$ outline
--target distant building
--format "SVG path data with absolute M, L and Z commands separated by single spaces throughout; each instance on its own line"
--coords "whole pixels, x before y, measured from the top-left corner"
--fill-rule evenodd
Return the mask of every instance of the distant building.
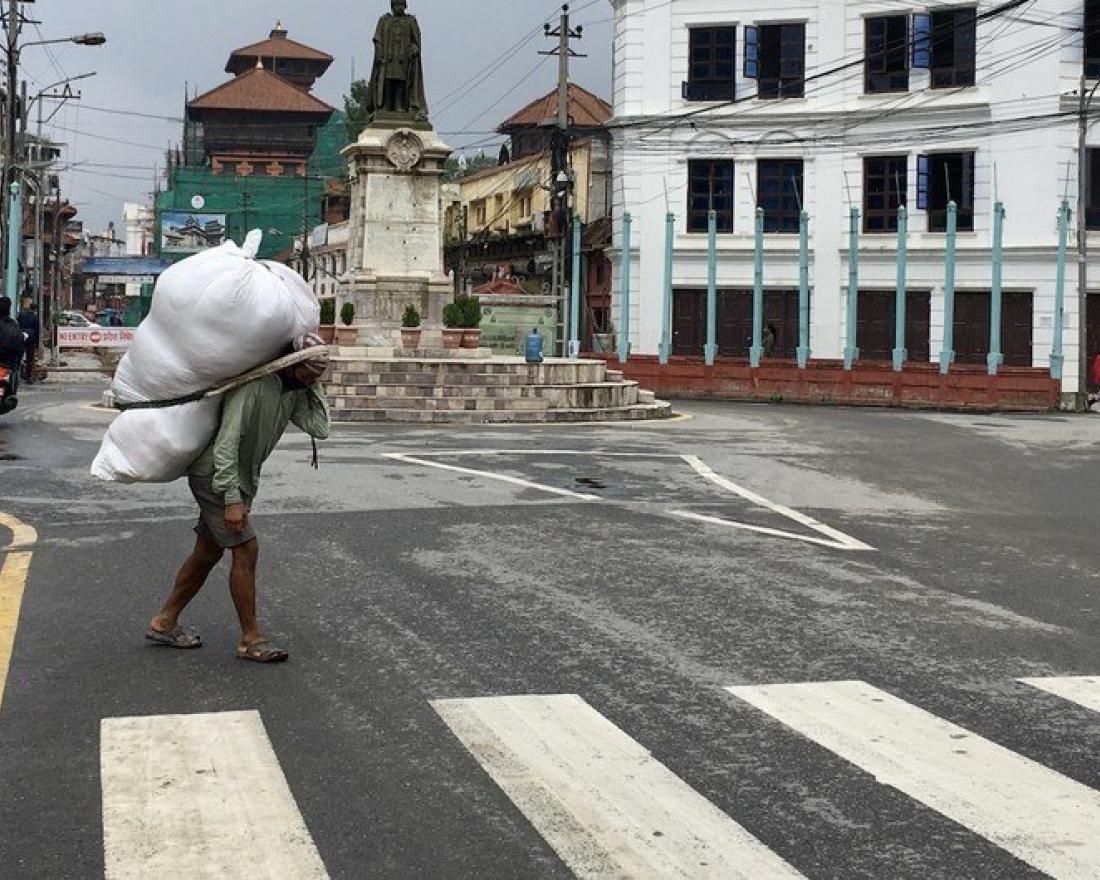
M 505 121 L 496 129 L 510 138 L 502 155 L 508 162 L 475 172 L 458 180 L 458 192 L 445 202 L 447 267 L 456 273 L 458 285 L 466 290 L 483 289 L 495 279 L 505 279 L 516 289 L 531 295 L 549 296 L 552 292 L 552 242 L 566 231 L 555 228 L 550 205 L 552 126 L 545 124 L 557 115 L 557 90 L 530 103 Z M 586 336 L 603 329 L 610 303 L 604 279 L 611 278 L 603 249 L 610 244 L 608 222 L 611 200 L 610 136 L 605 126 L 611 115 L 611 105 L 576 84 L 569 84 L 569 113 L 572 139 L 568 161 L 575 176 L 573 210 L 584 225 L 584 252 L 582 325 Z M 589 283 L 598 274 L 600 286 Z
M 231 239 L 240 242 L 251 228 L 261 229 L 265 236 L 260 255 L 266 258 L 290 252 L 294 238 L 318 224 L 327 182 L 344 176 L 346 169 L 339 152 L 348 142 L 345 117 L 310 92 L 317 79 L 324 75 L 334 60 L 328 54 L 292 40 L 280 22 L 265 40 L 232 51 L 225 68 L 234 78 L 186 102 L 183 144 L 168 154 L 168 189 L 158 197 L 157 252 L 175 259 Z

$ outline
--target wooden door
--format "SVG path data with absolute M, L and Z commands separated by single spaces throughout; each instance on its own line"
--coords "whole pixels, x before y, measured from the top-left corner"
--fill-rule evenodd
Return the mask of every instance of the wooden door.
M 861 359 L 871 361 L 892 361 L 896 330 L 896 291 L 860 291 L 857 321 L 857 340 Z M 930 343 L 930 293 L 926 291 L 907 291 L 905 311 L 905 343 L 910 361 L 925 362 L 929 361 Z
M 698 289 L 680 289 L 673 292 L 672 353 L 678 355 L 702 355 L 706 334 L 706 292 Z
M 989 350 L 989 339 L 991 304 L 991 294 L 987 292 L 956 292 L 954 325 L 956 360 L 960 363 L 986 363 Z M 1032 367 L 1033 321 L 1033 305 L 1031 292 L 1004 292 L 1002 296 L 1001 337 L 1005 365 Z
M 1090 294 L 1087 298 L 1087 347 L 1089 370 L 1090 377 L 1093 360 L 1100 354 L 1100 294 Z M 1090 382 L 1090 390 L 1097 390 L 1100 386 Z
M 1005 365 L 1029 367 L 1033 365 L 1032 343 L 1033 339 L 1033 298 L 1031 293 L 1023 292 L 1007 292 L 1003 294 L 1002 311 L 1002 347 Z

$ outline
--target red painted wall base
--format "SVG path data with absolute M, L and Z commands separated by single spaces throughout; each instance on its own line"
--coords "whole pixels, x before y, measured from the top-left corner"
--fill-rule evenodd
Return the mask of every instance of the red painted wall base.
M 1059 408 L 1061 385 L 1045 368 L 1002 367 L 991 377 L 983 365 L 953 365 L 947 376 L 941 375 L 938 364 L 910 363 L 897 373 L 889 363 L 857 362 L 851 371 L 844 370 L 842 361 L 814 360 L 802 371 L 794 361 L 772 360 L 753 370 L 744 359 L 720 359 L 711 367 L 704 365 L 702 357 L 673 357 L 663 366 L 655 355 L 633 355 L 622 365 L 615 355 L 587 355 L 606 360 L 611 369 L 618 370 L 664 399 L 713 399 L 993 411 L 1047 411 Z

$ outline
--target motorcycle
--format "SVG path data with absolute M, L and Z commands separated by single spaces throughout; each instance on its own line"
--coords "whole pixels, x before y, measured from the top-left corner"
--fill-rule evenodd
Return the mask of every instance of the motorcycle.
M 5 415 L 15 410 L 18 404 L 18 380 L 22 367 L 22 363 L 17 367 L 9 367 L 0 363 L 0 416 Z M 26 333 L 23 338 L 26 339 Z

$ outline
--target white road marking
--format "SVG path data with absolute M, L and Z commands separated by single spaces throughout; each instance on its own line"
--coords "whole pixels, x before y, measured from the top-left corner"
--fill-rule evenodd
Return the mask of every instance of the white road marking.
M 1100 712 L 1100 677 L 1060 677 L 1026 678 L 1017 679 L 1021 682 L 1050 693 L 1094 711 Z
M 650 753 L 575 695 L 522 696 L 437 700 L 432 705 L 464 745 L 568 865 L 580 878 L 714 878 L 756 880 L 802 876 L 772 851 L 653 758 Z
M 801 541 L 833 549 L 851 550 L 863 548 L 854 548 L 838 542 L 782 530 L 759 526 L 707 515 L 681 510 L 669 510 L 670 515 L 714 525 L 718 525 L 736 529 L 754 532 L 775 537 L 779 537 Z
M 895 788 L 967 828 L 983 836 L 1034 867 L 1057 878 L 1094 878 L 1100 875 L 1100 797 L 1099 792 L 859 680 L 838 682 L 731 687 L 726 690 L 872 775 L 881 783 Z
M 104 719 L 101 724 L 101 769 L 106 880 L 161 877 L 257 880 L 325 880 L 327 874 L 284 777 L 258 712 L 242 712 Z
M 384 453 L 383 457 L 390 459 L 469 475 L 473 475 L 508 483 L 525 488 L 538 490 L 561 496 L 587 501 L 600 500 L 596 495 L 575 492 L 557 487 L 549 486 L 529 481 L 509 475 L 457 466 L 398 453 Z
M 499 481 L 564 497 L 587 501 L 604 500 L 598 495 L 576 492 L 523 479 L 510 475 L 444 463 L 433 459 L 449 457 L 483 456 L 487 457 L 506 456 L 584 456 L 596 458 L 678 459 L 686 463 L 700 476 L 712 484 L 751 503 L 797 523 L 823 536 L 819 538 L 788 531 L 744 523 L 720 517 L 679 510 L 669 511 L 672 515 L 701 522 L 777 537 L 801 541 L 829 548 L 850 551 L 875 551 L 873 547 L 796 510 L 774 502 L 721 476 L 696 456 L 665 453 L 623 452 L 607 452 L 596 450 L 529 450 L 505 449 L 467 450 L 435 450 L 419 453 L 415 456 L 402 453 L 382 453 L 385 458 Z
M 786 506 L 776 503 L 717 474 L 704 462 L 696 456 L 685 455 L 681 457 L 702 477 L 712 483 L 750 502 L 796 522 L 831 539 L 841 549 L 864 551 L 873 551 L 874 548 L 832 527 L 826 525 L 807 515 Z

